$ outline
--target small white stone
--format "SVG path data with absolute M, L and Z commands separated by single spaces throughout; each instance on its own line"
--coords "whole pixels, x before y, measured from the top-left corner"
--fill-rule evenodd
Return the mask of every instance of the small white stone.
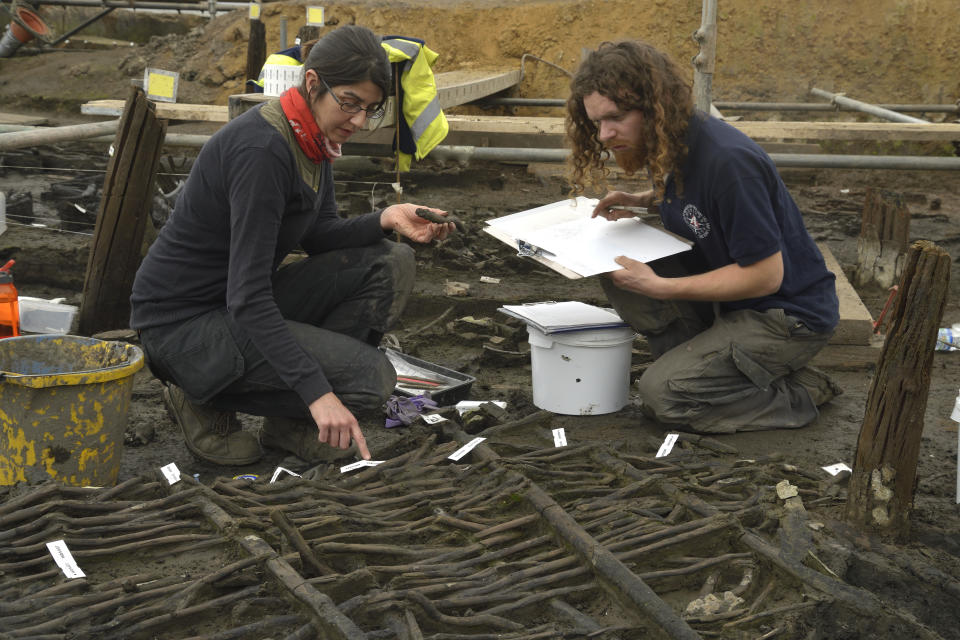
M 778 497 L 783 500 L 789 498 L 798 496 L 798 488 L 790 483 L 788 480 L 783 480 L 776 485 L 776 489 Z

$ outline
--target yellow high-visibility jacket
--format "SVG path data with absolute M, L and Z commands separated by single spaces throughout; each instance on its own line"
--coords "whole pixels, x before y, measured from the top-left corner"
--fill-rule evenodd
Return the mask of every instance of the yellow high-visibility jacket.
M 303 63 L 297 58 L 286 54 L 292 52 L 293 47 L 280 52 L 274 53 L 267 57 L 256 81 L 249 79 L 248 84 L 254 84 L 263 89 L 264 85 L 264 68 L 268 65 L 278 65 L 301 66 Z M 299 44 L 296 48 L 299 53 Z
M 400 133 L 398 156 L 398 168 L 403 171 L 409 170 L 412 158 L 422 159 L 445 138 L 449 131 L 449 126 L 440 106 L 436 84 L 431 68 L 439 55 L 420 42 L 400 37 L 390 37 L 383 40 L 381 44 L 386 51 L 391 63 L 397 63 L 400 69 L 401 109 L 405 126 L 397 123 Z

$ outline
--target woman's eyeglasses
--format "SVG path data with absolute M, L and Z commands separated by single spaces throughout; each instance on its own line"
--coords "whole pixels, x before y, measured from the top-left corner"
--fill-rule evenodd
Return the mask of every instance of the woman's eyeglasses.
M 375 108 L 371 107 L 364 107 L 357 103 L 343 101 L 337 97 L 330 87 L 323 79 L 318 76 L 318 78 L 338 105 L 342 111 L 351 114 L 356 114 L 362 111 L 366 111 L 366 116 L 371 119 L 377 119 L 382 117 L 385 112 L 383 107 L 381 106 Z

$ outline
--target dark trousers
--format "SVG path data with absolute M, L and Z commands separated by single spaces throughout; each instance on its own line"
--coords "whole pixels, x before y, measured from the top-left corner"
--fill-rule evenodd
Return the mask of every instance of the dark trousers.
M 354 412 L 378 408 L 389 396 L 395 385 L 395 369 L 377 347 L 383 334 L 393 326 L 401 314 L 412 290 L 415 267 L 413 252 L 409 246 L 384 240 L 378 244 L 314 255 L 279 268 L 273 279 L 274 298 L 296 342 L 318 363 L 341 401 Z M 304 401 L 281 380 L 280 376 L 224 307 L 182 322 L 141 330 L 141 338 L 152 371 L 158 378 L 179 385 L 192 401 L 214 408 L 267 416 L 310 417 Z
M 656 361 L 643 373 L 638 384 L 645 411 L 662 423 L 686 426 L 699 432 L 716 433 L 804 426 L 820 415 L 810 393 L 794 377 L 829 340 L 833 333 L 815 333 L 781 309 L 748 310 L 714 313 L 712 304 L 656 300 L 620 289 L 604 277 L 602 284 L 610 302 L 624 320 L 646 337 Z M 686 273 L 677 261 L 668 258 L 650 264 L 660 276 L 678 276 Z

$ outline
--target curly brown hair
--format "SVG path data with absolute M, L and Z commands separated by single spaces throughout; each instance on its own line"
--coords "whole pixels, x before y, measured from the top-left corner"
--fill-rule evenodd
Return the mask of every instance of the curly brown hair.
M 643 116 L 643 148 L 637 150 L 639 166 L 646 168 L 653 185 L 656 203 L 664 197 L 666 177 L 673 171 L 679 193 L 683 190 L 679 169 L 687 154 L 685 139 L 688 123 L 694 111 L 691 88 L 674 62 L 665 54 L 641 41 L 603 42 L 584 59 L 571 82 L 571 91 L 567 101 L 566 133 L 572 147 L 568 179 L 574 195 L 581 194 L 586 186 L 606 188 L 609 171 L 603 165 L 611 155 L 598 138 L 598 127 L 586 114 L 582 99 L 595 92 L 611 100 L 623 111 L 639 110 Z

